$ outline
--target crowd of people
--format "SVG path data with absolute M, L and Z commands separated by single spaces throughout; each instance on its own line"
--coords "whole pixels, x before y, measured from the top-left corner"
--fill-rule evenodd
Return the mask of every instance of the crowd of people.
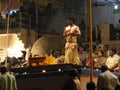
M 108 45 L 103 45 L 103 48 L 98 50 L 93 51 L 92 56 L 94 63 L 94 68 L 98 68 L 98 69 L 103 65 L 107 65 L 110 70 L 115 71 L 119 71 L 120 65 L 120 48 L 114 48 L 116 47 L 112 48 L 108 48 Z M 77 65 L 80 65 L 84 67 L 89 67 L 87 68 L 91 67 L 90 56 L 90 55 L 89 51 L 87 51 L 84 45 L 80 45 L 78 48 L 78 53 L 80 60 L 79 58 L 80 62 L 79 60 L 80 63 Z M 60 64 L 66 63 L 64 62 L 65 58 L 65 53 L 63 49 L 62 54 L 60 50 L 56 49 L 53 53 L 52 56 L 55 57 L 59 65 Z

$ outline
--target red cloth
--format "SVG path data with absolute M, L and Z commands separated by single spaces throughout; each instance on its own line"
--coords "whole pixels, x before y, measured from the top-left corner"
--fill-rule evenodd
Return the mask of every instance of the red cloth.
M 91 64 L 90 60 L 86 60 L 86 67 L 90 67 L 91 65 Z

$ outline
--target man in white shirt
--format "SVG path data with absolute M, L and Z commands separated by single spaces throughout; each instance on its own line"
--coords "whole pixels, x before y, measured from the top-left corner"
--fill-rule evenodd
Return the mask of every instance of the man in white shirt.
M 107 59 L 106 64 L 108 68 L 108 69 L 112 70 L 116 68 L 118 61 L 120 58 L 116 53 L 117 52 L 115 48 L 113 48 L 109 50 L 109 54 L 110 54 Z
M 118 80 L 117 76 L 116 76 L 111 72 L 109 71 L 106 65 L 102 65 L 104 66 L 101 66 L 101 70 L 102 72 L 98 77 L 97 86 L 97 90 L 115 90 L 115 87 L 119 84 L 119 80 Z

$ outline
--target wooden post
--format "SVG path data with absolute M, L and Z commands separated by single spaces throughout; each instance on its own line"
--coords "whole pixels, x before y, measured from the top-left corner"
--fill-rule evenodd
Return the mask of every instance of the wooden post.
M 94 71 L 93 68 L 94 70 L 93 61 L 93 57 L 92 56 L 93 50 L 92 37 L 92 0 L 90 0 L 89 15 L 89 19 L 90 31 L 90 54 L 91 66 L 91 70 L 90 81 L 93 82 L 93 75 Z

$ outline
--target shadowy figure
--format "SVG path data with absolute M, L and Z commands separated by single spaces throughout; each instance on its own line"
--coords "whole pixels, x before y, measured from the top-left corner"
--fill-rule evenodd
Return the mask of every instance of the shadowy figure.
M 119 84 L 116 85 L 115 90 L 120 90 L 120 76 L 119 74 L 118 78 L 119 80 Z
M 53 5 L 50 3 L 49 2 L 45 9 L 45 15 L 48 17 L 52 16 L 53 12 Z
M 8 69 L 4 66 L 2 67 L 1 67 L 0 71 L 2 75 L 1 77 L 0 75 L 0 90 L 17 90 L 16 80 L 14 76 L 8 73 Z
M 78 71 L 75 69 L 71 69 L 73 70 L 69 70 L 68 73 L 69 77 L 65 83 L 61 90 L 81 90 L 81 83 L 79 78 Z
M 87 90 L 95 90 L 96 88 L 95 83 L 93 82 L 88 82 L 87 85 Z
M 101 69 L 102 73 L 98 76 L 97 86 L 97 90 L 115 90 L 116 85 L 120 84 L 119 83 L 119 81 L 116 75 L 115 75 L 111 72 L 109 71 L 107 66 L 106 65 L 102 65 L 100 69 Z

